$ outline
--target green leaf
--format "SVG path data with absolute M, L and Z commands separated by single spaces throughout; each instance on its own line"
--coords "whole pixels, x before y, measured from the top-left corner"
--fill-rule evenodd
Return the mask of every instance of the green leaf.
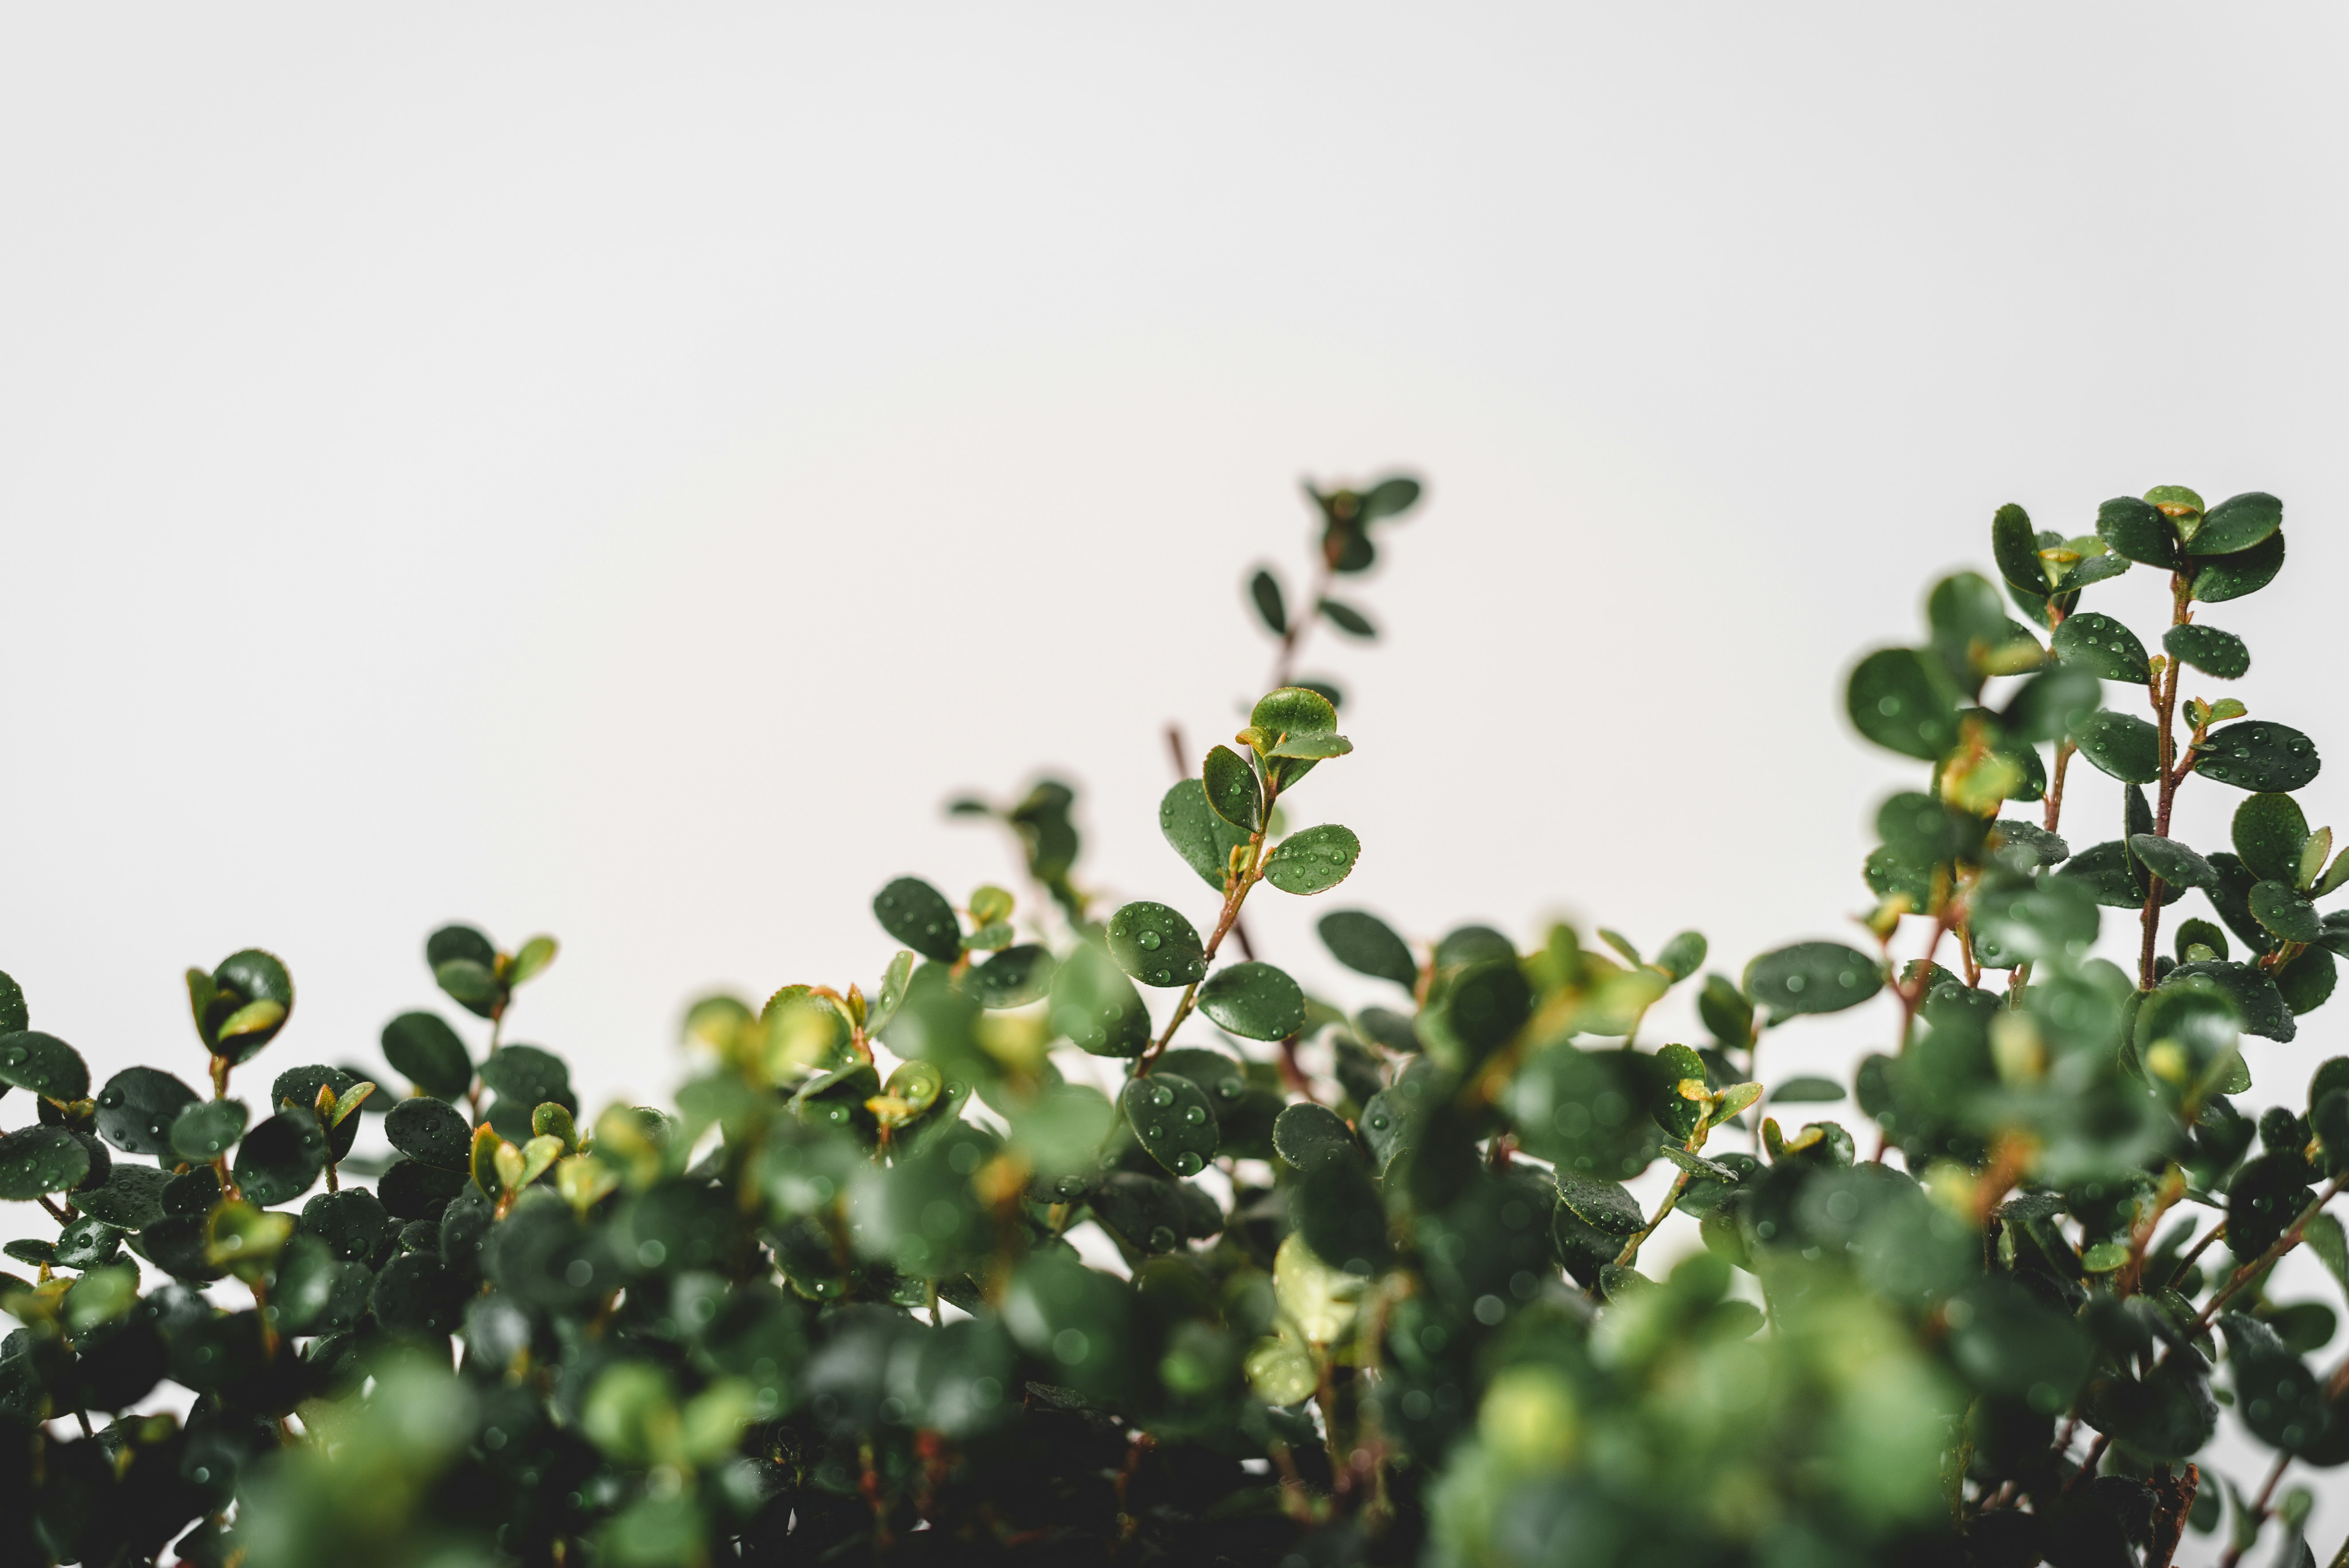
M 1337 885 L 1349 875 L 1361 851 L 1360 841 L 1350 830 L 1337 824 L 1323 824 L 1303 830 L 1287 838 L 1267 856 L 1262 869 L 1264 880 L 1284 892 L 1300 895 L 1317 894 Z
M 2345 1233 L 2340 1219 L 2330 1213 L 2320 1213 L 2303 1229 L 2303 1242 L 2345 1290 L 2349 1290 L 2349 1233 Z
M 2096 709 L 2103 697 L 2100 679 L 2085 668 L 2059 662 L 2024 681 L 1999 719 L 2007 744 L 2054 741 L 2069 733 Z M 2033 770 L 2026 766 L 2026 779 Z
M 2299 804 L 2285 793 L 2254 792 L 2239 804 L 2231 820 L 2231 839 L 2238 855 L 2257 879 L 2289 882 L 2296 879 L 2303 848 L 2310 836 L 2305 818 Z
M 2037 551 L 2034 532 L 2025 510 L 2010 502 L 1997 509 L 1992 529 L 1992 556 L 2004 580 L 2017 591 L 2044 599 L 2050 592 L 2050 583 Z
M 1315 760 L 1350 753 L 1351 742 L 1336 732 L 1336 710 L 1319 693 L 1294 686 L 1280 688 L 1259 699 L 1252 710 L 1249 727 L 1263 738 L 1257 748 L 1267 757 L 1279 760 L 1273 772 L 1283 789 L 1304 776 Z
M 1752 1004 L 1725 975 L 1709 974 L 1697 999 L 1700 1017 L 1719 1043 L 1743 1050 L 1751 1045 L 1754 1033 L 1754 1012 Z
M 1490 959 L 1439 973 L 1416 1026 L 1430 1057 L 1454 1070 L 1464 1070 L 1514 1037 L 1532 1013 L 1532 990 L 1516 959 Z
M 421 1091 L 450 1101 L 464 1099 L 471 1088 L 475 1070 L 465 1046 L 450 1026 L 434 1013 L 417 1011 L 398 1015 L 385 1026 L 381 1035 L 381 1047 L 387 1062 Z
M 231 954 L 211 975 L 211 990 L 202 1024 L 208 1045 L 237 1064 L 249 1059 L 281 1031 L 295 1000 L 293 983 L 283 964 L 274 955 L 254 948 Z
M 2276 533 L 2282 522 L 2282 502 L 2265 492 L 2247 492 L 2230 498 L 2209 509 L 2183 551 L 2191 557 L 2226 556 L 2251 549 Z
M 1889 798 L 1879 810 L 1875 827 L 1888 848 L 1905 865 L 1926 867 L 1961 858 L 1973 858 L 1990 825 L 1982 818 L 1955 810 L 1930 796 L 1916 792 L 1905 792 Z
M 1288 628 L 1283 596 L 1278 581 L 1269 570 L 1258 569 L 1250 579 L 1249 591 L 1254 605 L 1266 626 L 1275 636 L 1285 636 Z
M 2088 670 L 2102 678 L 2143 686 L 2151 678 L 2147 652 L 2140 641 L 2125 624 L 2107 615 L 2084 611 L 2066 618 L 2055 630 L 2050 642 L 2058 657 Z
M 1108 954 L 1127 975 L 1145 985 L 1163 988 L 1193 985 L 1206 976 L 1202 942 L 1195 927 L 1179 913 L 1161 903 L 1139 900 L 1114 912 L 1104 933 Z
M 1310 1171 L 1334 1160 L 1361 1161 L 1361 1150 L 1351 1130 L 1334 1111 L 1315 1103 L 1294 1103 L 1285 1108 L 1275 1123 L 1273 1136 L 1275 1147 L 1281 1158 L 1300 1171 Z
M 1750 964 L 1744 975 L 1744 992 L 1758 1006 L 1766 1006 L 1775 1017 L 1832 1013 L 1858 1005 L 1876 995 L 1884 983 L 1875 960 L 1847 946 L 1833 942 L 1814 941 L 1797 944 L 1760 955 Z
M 1957 693 L 1937 661 L 1928 661 L 1913 649 L 1890 647 L 1868 655 L 1852 672 L 1847 692 L 1847 711 L 1856 727 L 1868 739 L 1893 751 L 1922 760 L 1937 760 L 1954 744 L 1957 733 Z
M 2170 524 L 2152 504 L 2136 498 L 2122 497 L 2106 501 L 2099 509 L 2095 531 L 2116 553 L 2133 561 L 2164 569 L 2172 568 L 2178 558 L 2176 534 Z
M 2083 588 L 2123 574 L 2130 568 L 2128 559 L 2099 548 L 2083 552 L 2083 558 L 2073 564 L 2063 575 L 2058 586 L 2059 594 L 2075 595 Z
M 76 1202 L 89 1215 L 121 1230 L 142 1230 L 165 1217 L 160 1196 L 171 1177 L 155 1167 L 127 1162 L 115 1162 L 104 1186 L 77 1193 Z
M 494 973 L 488 967 L 470 960 L 457 959 L 440 965 L 434 971 L 435 983 L 450 997 L 482 1016 L 494 1007 L 500 990 Z
M 1738 1181 L 1737 1172 L 1728 1167 L 1688 1151 L 1673 1143 L 1665 1142 L 1659 1150 L 1669 1162 L 1695 1178 L 1734 1185 Z
M 55 1101 L 67 1102 L 88 1098 L 89 1081 L 88 1067 L 78 1053 L 63 1040 L 41 1032 L 21 1030 L 0 1036 L 0 1084 L 12 1085 Z
M 1564 1207 L 1585 1224 L 1609 1236 L 1627 1237 L 1640 1230 L 1646 1222 L 1638 1201 L 1620 1182 L 1562 1171 L 1554 1178 Z
M 2252 888 L 2250 897 L 2251 911 L 2261 924 L 2282 940 L 2311 944 L 2320 940 L 2323 934 L 2318 914 L 2312 903 L 2287 882 L 2262 880 Z
M 1409 991 L 1416 988 L 1419 970 L 1406 942 L 1383 922 L 1366 912 L 1350 910 L 1334 912 L 1319 920 L 1317 930 L 1326 947 L 1341 965 L 1361 974 L 1389 980 Z
M 964 977 L 964 989 L 986 1009 L 1004 1009 L 1021 1006 L 1044 997 L 1055 969 L 1050 951 L 1035 944 L 1007 947 L 968 971 Z
M 510 1044 L 491 1054 L 481 1066 L 480 1075 L 484 1087 L 504 1099 L 522 1107 L 526 1119 L 530 1109 L 545 1101 L 572 1102 L 568 1068 L 559 1057 L 537 1047 Z
M 35 1126 L 0 1137 L 0 1200 L 29 1202 L 47 1193 L 71 1191 L 89 1175 L 90 1153 L 72 1133 L 62 1129 Z
M 426 940 L 425 956 L 428 968 L 437 970 L 444 963 L 463 960 L 494 971 L 498 953 L 493 943 L 479 929 L 461 923 L 453 923 L 435 930 Z
M 199 1101 L 187 1107 L 173 1122 L 171 1138 L 173 1151 L 182 1160 L 193 1163 L 204 1163 L 225 1153 L 244 1132 L 248 1112 L 243 1102 L 230 1099 Z
M 1386 1266 L 1392 1255 L 1382 1197 L 1361 1161 L 1331 1160 L 1305 1173 L 1298 1184 L 1290 1205 L 1303 1240 L 1314 1256 L 1330 1260 L 1338 1273 L 1361 1277 L 1373 1276 Z
M 1217 1124 L 1206 1093 L 1189 1080 L 1173 1073 L 1158 1072 L 1128 1081 L 1121 1094 L 1120 1106 L 1143 1149 L 1170 1172 L 1184 1178 L 1198 1175 L 1217 1149 Z
M 516 954 L 506 977 L 508 988 L 519 986 L 543 972 L 557 955 L 559 945 L 554 936 L 542 934 L 529 939 Z
M 379 1087 L 370 1081 L 360 1081 L 338 1096 L 328 1118 L 330 1126 L 339 1127 L 357 1112 Z
M 2095 937 L 2097 923 L 2093 898 L 2073 882 L 2056 879 L 2037 883 L 1994 882 L 1977 892 L 1973 927 L 1977 959 L 1986 967 L 2005 968 L 2028 960 L 2084 957 Z
M 1208 978 L 1200 989 L 1197 1000 L 1200 1011 L 1226 1031 L 1243 1037 L 1268 1041 L 1283 1039 L 1300 1031 L 1305 1023 L 1305 1000 L 1300 987 L 1284 971 L 1264 963 L 1247 962 L 1227 966 Z
M 425 1164 L 455 1171 L 467 1170 L 474 1130 L 465 1117 L 441 1099 L 421 1097 L 400 1101 L 385 1116 L 384 1133 L 397 1150 Z
M 1361 495 L 1359 504 L 1361 520 L 1366 522 L 1401 515 L 1416 506 L 1422 497 L 1423 488 L 1420 480 L 1405 475 L 1392 475 L 1379 480 Z
M 2232 554 L 2208 558 L 2193 568 L 2189 597 L 2200 603 L 2220 603 L 2245 596 L 2267 585 L 2279 573 L 2286 554 L 2285 536 L 2279 531 L 2251 549 Z
M 1132 983 L 1102 949 L 1088 942 L 1076 947 L 1052 974 L 1049 1018 L 1053 1028 L 1088 1054 L 1114 1057 L 1137 1057 L 1151 1041 L 1151 1023 L 1147 1009 Z
M 2217 872 L 2207 860 L 2178 841 L 2139 832 L 2127 841 L 2137 858 L 2155 875 L 2172 886 L 2209 888 L 2217 885 Z
M 1669 939 L 1655 957 L 1655 966 L 1664 971 L 1676 984 L 1690 977 L 1702 966 L 1709 951 L 1706 940 L 1699 932 L 1683 930 Z
M 2081 756 L 2101 770 L 2126 782 L 2144 784 L 2156 781 L 2160 776 L 2159 733 L 2151 724 L 2132 716 L 2098 709 L 2075 725 L 2073 733 Z
M 1248 835 L 1221 818 L 1210 805 L 1200 779 L 1185 779 L 1172 786 L 1161 800 L 1160 827 L 1166 841 L 1218 895 L 1225 891 L 1231 851 L 1248 842 Z
M 1376 626 L 1361 611 L 1340 601 L 1325 597 L 1319 601 L 1318 608 L 1338 629 L 1352 636 L 1368 640 L 1377 637 Z
M 1205 761 L 1202 782 L 1209 803 L 1218 817 L 1245 834 L 1252 834 L 1263 827 L 1263 810 L 1261 788 L 1251 766 L 1227 747 L 1219 745 L 1211 749 Z
M 2295 1018 L 2322 1006 L 2331 996 L 2338 979 L 2335 957 L 2326 947 L 2312 945 L 2274 975 L 2278 992 Z
M 2161 984 L 2161 991 L 2183 985 L 2198 977 L 2212 980 L 2234 1009 L 2244 1031 L 2285 1043 L 2295 1037 L 2297 1029 L 2271 975 L 2251 964 L 2220 961 L 2178 965 Z
M 2238 679 L 2248 672 L 2251 662 L 2248 648 L 2240 636 L 2215 627 L 2196 624 L 2174 626 L 2164 635 L 2164 648 L 2175 660 L 2219 679 Z
M 21 986 L 9 975 L 0 972 L 0 1033 L 12 1033 L 29 1028 L 29 1012 Z
M 1774 1104 L 1804 1103 L 1825 1103 L 1839 1101 L 1847 1098 L 1844 1087 L 1831 1078 L 1815 1076 L 1804 1076 L 1785 1080 L 1769 1097 Z
M 2240 789 L 2263 792 L 2286 792 L 2301 789 L 2314 779 L 2322 766 L 2314 745 L 2303 733 L 2282 725 L 2264 720 L 2246 720 L 2210 733 L 2199 754 L 2198 773 Z
M 1702 1058 L 1688 1046 L 1674 1044 L 1661 1047 L 1654 1057 L 1657 1077 L 1651 1110 L 1657 1123 L 1674 1140 L 1684 1140 L 1692 1137 L 1706 1107 L 1682 1092 L 1682 1085 L 1692 1082 L 1699 1090 L 1703 1089 L 1707 1072 Z
M 885 885 L 873 901 L 874 914 L 885 932 L 901 944 L 935 962 L 952 965 L 960 955 L 961 927 L 951 904 L 936 888 L 916 877 L 901 877 Z
M 907 995 L 916 956 L 909 951 L 901 951 L 893 956 L 885 969 L 882 981 L 868 1012 L 866 1026 L 869 1033 L 877 1034 L 895 1015 L 903 1006 Z
M 261 1122 L 241 1140 L 233 1169 L 233 1178 L 248 1202 L 264 1208 L 287 1202 L 308 1190 L 324 1171 L 328 1151 L 327 1138 L 314 1111 L 306 1109 L 275 1115 Z M 439 1101 L 414 1102 L 439 1106 Z
M 2076 883 L 2095 903 L 2111 908 L 2137 909 L 2143 905 L 2147 892 L 2138 885 L 2136 870 L 2125 843 L 2114 840 L 2075 853 L 2059 869 L 2056 875 L 2067 882 Z

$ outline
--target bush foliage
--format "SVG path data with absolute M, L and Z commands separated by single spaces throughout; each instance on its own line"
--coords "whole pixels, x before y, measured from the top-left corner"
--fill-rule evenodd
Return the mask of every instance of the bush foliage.
M 2244 639 L 2198 616 L 2268 584 L 2284 559 L 2279 501 L 2158 488 L 2067 539 L 2003 507 L 1990 533 L 1996 578 L 1961 573 L 1932 586 L 1917 643 L 1867 655 L 1847 686 L 1857 730 L 1917 764 L 1916 788 L 1884 801 L 1862 872 L 1873 911 L 1845 940 L 1802 940 L 1719 973 L 1693 930 L 1654 944 L 1556 924 L 1530 947 L 1475 924 L 1417 942 L 1365 910 L 1329 912 L 1319 934 L 1374 1001 L 1346 1013 L 1247 947 L 1250 901 L 1332 894 L 1362 851 L 1352 830 L 1307 817 L 1319 769 L 1358 767 L 1332 686 L 1290 676 L 1309 629 L 1375 634 L 1331 585 L 1365 569 L 1418 484 L 1319 492 L 1312 587 L 1294 605 L 1268 569 L 1247 588 L 1278 649 L 1274 689 L 1160 801 L 1166 899 L 1105 907 L 1086 888 L 1069 788 L 951 808 L 1010 830 L 1032 892 L 892 880 L 874 897 L 876 978 L 696 1003 L 676 1107 L 583 1109 L 558 1055 L 503 1038 L 517 999 L 557 953 L 450 925 L 425 944 L 432 981 L 471 1022 L 416 1010 L 384 1026 L 381 1066 L 291 1065 L 292 978 L 259 949 L 186 975 L 197 1051 L 99 1083 L 0 976 L 0 1081 L 28 1122 L 0 1138 L 0 1198 L 47 1210 L 56 1239 L 11 1243 L 0 1363 L 0 1562 L 280 1565 L 819 1563 L 2164 1564 L 2194 1531 L 2235 1558 L 2266 1529 L 2301 1563 L 2311 1495 L 2287 1471 L 2349 1461 L 2349 1371 L 2313 1371 L 2335 1308 L 2269 1294 L 2277 1259 L 2303 1243 L 2342 1277 L 2349 1246 L 2326 1205 L 2349 1171 L 2349 1057 L 2252 1109 L 2242 1035 L 2292 1042 L 2349 954 L 2349 911 L 2319 909 L 2349 873 L 2297 797 L 2319 774 L 2313 742 L 2224 693 L 2250 669 Z M 1769 1072 L 1775 1032 L 1865 1005 L 1895 1045 L 1842 1083 Z M 2168 574 L 2171 624 L 2137 631 L 2083 599 L 2135 565 Z M 2191 846 L 2171 830 L 2183 789 L 2238 791 L 2228 844 Z M 2225 1480 L 2199 1466 L 2227 1404 L 2274 1468 Z M 1655 1042 L 1644 1021 L 1676 986 L 1690 989 L 1707 1039 Z M 1702 1235 L 1672 1257 L 1651 1234 L 1675 1210 Z M 2094 954 L 2108 917 L 2129 963 Z

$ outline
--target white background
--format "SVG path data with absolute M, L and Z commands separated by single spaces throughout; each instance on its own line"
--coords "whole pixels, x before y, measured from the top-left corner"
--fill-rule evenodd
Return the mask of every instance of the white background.
M 2284 496 L 2292 560 L 2279 586 L 2209 616 L 2251 640 L 2253 712 L 2337 737 L 2343 464 L 2343 15 L 2328 7 L 1230 7 L 554 8 L 0 10 L 1 964 L 101 1074 L 139 1058 L 202 1077 L 178 975 L 255 943 L 288 960 L 301 1001 L 261 1067 L 367 1058 L 384 1018 L 432 997 L 419 942 L 449 917 L 566 944 L 512 1024 L 573 1057 L 590 1101 L 667 1088 L 680 1006 L 704 988 L 873 979 L 892 948 L 865 907 L 883 880 L 916 870 L 955 893 L 1011 872 L 1000 841 L 937 810 L 966 787 L 1008 798 L 1040 766 L 1082 785 L 1091 886 L 1208 909 L 1154 829 L 1170 720 L 1201 748 L 1227 731 L 1270 665 L 1239 588 L 1259 557 L 1298 575 L 1308 537 L 1295 481 L 1419 469 L 1431 494 L 1355 594 L 1389 633 L 1374 650 L 1321 634 L 1305 666 L 1342 683 L 1357 757 L 1316 774 L 1299 812 L 1350 824 L 1367 848 L 1344 892 L 1421 938 L 1481 917 L 1530 942 L 1552 913 L 1613 923 L 1648 944 L 1694 923 L 1727 970 L 1783 940 L 1847 933 L 1876 799 L 1915 771 L 1863 750 L 1839 717 L 1842 673 L 1865 646 L 1909 635 L 1933 574 L 1982 562 L 1997 504 L 2080 531 L 2101 499 L 2165 482 Z M 1377 989 L 1329 965 L 1295 900 L 1250 916 L 1267 954 L 1349 1002 Z M 1890 1032 L 1886 1009 L 1773 1037 L 1779 1068 L 1833 1067 Z M 2280 1099 L 2337 1046 L 2333 1012 L 2253 1064 Z M 2072 841 L 2109 837 L 2117 791 L 2083 769 Z M 2189 788 L 2182 830 L 2215 848 L 2233 792 Z M 2142 570 L 2095 597 L 2153 626 L 2162 593 Z M 2343 798 L 2331 774 L 2302 794 L 2321 822 Z

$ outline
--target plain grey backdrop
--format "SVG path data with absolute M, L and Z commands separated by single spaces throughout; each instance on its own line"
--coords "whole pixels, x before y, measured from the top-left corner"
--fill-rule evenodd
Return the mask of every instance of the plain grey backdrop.
M 1914 772 L 1860 748 L 1839 716 L 1842 674 L 1866 646 L 1910 634 L 1931 576 L 1986 559 L 1997 504 L 2080 531 L 2102 498 L 2165 482 L 2282 495 L 2292 554 L 2280 585 L 2210 616 L 2251 639 L 2253 712 L 2338 736 L 2343 435 L 2344 14 L 2327 6 L 1353 5 L 0 9 L 0 963 L 102 1075 L 137 1057 L 202 1077 L 179 971 L 257 944 L 288 960 L 300 1002 L 273 1059 L 370 1059 L 384 1018 L 432 999 L 420 939 L 450 917 L 566 944 L 512 1025 L 574 1058 L 589 1099 L 661 1093 L 682 1074 L 676 1019 L 699 990 L 874 979 L 891 949 L 866 910 L 880 882 L 916 870 L 957 894 L 1013 871 L 1001 841 L 938 810 L 966 787 L 1005 797 L 1045 767 L 1082 786 L 1090 886 L 1205 905 L 1154 829 L 1170 721 L 1201 748 L 1228 732 L 1271 663 L 1240 593 L 1260 558 L 1298 578 L 1309 536 L 1296 481 L 1419 470 L 1431 490 L 1356 595 L 1386 631 L 1374 648 L 1319 634 L 1304 665 L 1341 682 L 1357 752 L 1298 804 L 1362 836 L 1361 870 L 1341 893 L 1423 938 L 1478 917 L 1530 940 L 1552 913 L 1609 923 L 1650 944 L 1695 924 L 1726 970 L 1780 941 L 1848 933 L 1875 800 Z M 1250 916 L 1266 954 L 1349 1003 L 1375 988 L 1329 965 L 1294 900 Z M 1834 1068 L 1889 1037 L 1882 1009 L 1773 1037 L 1775 1068 Z M 2333 1013 L 2252 1062 L 2280 1099 L 2347 1037 Z M 2066 830 L 2102 838 L 2117 790 L 2087 772 Z M 2189 787 L 2182 830 L 2216 840 L 2233 793 Z M 2150 624 L 2163 595 L 2141 570 L 2099 597 Z M 2325 821 L 2349 773 L 2303 792 Z

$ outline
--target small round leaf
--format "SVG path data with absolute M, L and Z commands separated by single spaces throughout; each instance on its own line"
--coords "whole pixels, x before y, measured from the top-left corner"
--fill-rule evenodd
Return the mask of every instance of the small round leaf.
M 2152 783 L 2160 777 L 2159 732 L 2150 723 L 2132 716 L 2100 709 L 2086 716 L 2074 727 L 2074 738 L 2081 756 L 2101 770 L 2127 783 Z
M 1317 1104 L 1301 1102 L 1287 1106 L 1277 1119 L 1273 1134 L 1275 1148 L 1282 1159 L 1300 1171 L 1309 1171 L 1335 1159 L 1361 1160 L 1361 1150 L 1352 1130 L 1332 1109 Z
M 1305 1002 L 1301 989 L 1291 976 L 1271 965 L 1247 961 L 1224 968 L 1204 982 L 1198 995 L 1199 1009 L 1222 1028 L 1243 1037 L 1268 1041 L 1286 1038 L 1302 1029 L 1305 1020 Z
M 2092 612 L 2082 612 L 2067 617 L 2054 631 L 2051 644 L 2060 658 L 2091 671 L 2101 678 L 2142 685 L 2149 679 L 2148 657 L 2142 643 L 2125 624 L 2109 616 Z
M 1744 977 L 1744 992 L 1757 1006 L 1766 1006 L 1777 1016 L 1833 1013 L 1858 1005 L 1876 995 L 1884 981 L 1875 960 L 1846 945 L 1831 942 L 1805 942 L 1760 955 L 1749 965 Z
M 1051 1026 L 1081 1049 L 1096 1056 L 1128 1057 L 1139 1056 L 1151 1040 L 1149 1012 L 1130 980 L 1100 948 L 1083 943 L 1051 974 L 1049 1016 Z
M 1112 914 L 1105 932 L 1108 954 L 1126 974 L 1141 983 L 1158 988 L 1189 985 L 1205 978 L 1206 971 L 1202 943 L 1195 929 L 1182 913 L 1158 903 L 1141 901 L 1122 907 Z
M 69 1130 L 36 1125 L 0 1138 L 0 1200 L 29 1202 L 47 1193 L 70 1191 L 88 1179 L 91 1163 L 88 1150 Z
M 1217 1124 L 1206 1093 L 1189 1080 L 1173 1073 L 1160 1072 L 1128 1081 L 1120 1096 L 1120 1106 L 1143 1149 L 1174 1175 L 1187 1178 L 1199 1174 L 1217 1148 Z
M 474 1130 L 463 1115 L 443 1100 L 429 1097 L 419 1097 L 401 1101 L 388 1113 L 383 1126 L 387 1138 L 402 1154 L 425 1164 L 460 1171 L 467 1169 Z
M 1338 884 L 1349 875 L 1361 851 L 1360 841 L 1352 831 L 1338 824 L 1323 824 L 1303 830 L 1281 841 L 1268 856 L 1263 868 L 1264 879 L 1284 892 L 1303 895 L 1316 894 Z
M 2197 624 L 2189 624 L 2172 627 L 2163 637 L 2165 650 L 2175 659 L 2218 679 L 2237 679 L 2248 673 L 2251 663 L 2248 648 L 2240 637 L 2216 627 Z
M 73 1047 L 52 1036 L 35 1031 L 22 1030 L 0 1036 L 0 1083 L 18 1087 L 52 1100 L 71 1101 L 87 1098 L 90 1087 L 87 1065 Z
M 2199 754 L 2198 773 L 2243 789 L 2265 792 L 2287 792 L 2303 788 L 2318 775 L 2322 761 L 2312 741 L 2302 732 L 2271 721 L 2251 720 L 2230 725 L 2209 734 Z
M 886 933 L 902 944 L 936 962 L 950 965 L 959 959 L 961 929 L 951 904 L 936 889 L 918 878 L 902 877 L 890 882 L 874 898 L 873 908 L 876 918 Z
M 1323 917 L 1316 927 L 1324 944 L 1340 963 L 1359 973 L 1391 981 L 1409 990 L 1416 987 L 1419 969 L 1406 943 L 1383 922 L 1364 911 L 1338 911 Z
M 397 1016 L 383 1027 L 380 1045 L 388 1063 L 423 1092 L 450 1102 L 466 1097 L 473 1083 L 474 1068 L 464 1044 L 450 1026 L 435 1013 L 415 1011 Z

